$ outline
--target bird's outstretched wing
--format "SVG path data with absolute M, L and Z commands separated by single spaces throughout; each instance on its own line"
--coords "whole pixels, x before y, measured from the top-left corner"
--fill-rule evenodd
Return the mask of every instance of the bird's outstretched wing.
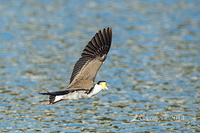
M 106 58 L 107 55 L 111 46 L 112 38 L 112 27 L 106 29 L 105 28 L 101 31 L 100 29 L 98 33 L 95 34 L 95 36 L 89 42 L 84 49 L 82 55 L 81 53 L 81 58 L 77 61 L 75 65 L 71 76 L 70 83 L 68 87 L 68 89 L 80 88 L 89 89 L 92 87 L 97 73 L 100 67 Z

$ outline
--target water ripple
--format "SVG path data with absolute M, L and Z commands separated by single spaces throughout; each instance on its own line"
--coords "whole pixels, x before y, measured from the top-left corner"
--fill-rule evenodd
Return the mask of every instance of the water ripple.
M 7 132 L 109 132 L 199 132 L 200 120 L 199 122 L 200 86 L 200 52 L 199 41 L 200 32 L 199 1 L 157 1 L 153 0 L 149 1 L 98 1 L 86 0 L 77 2 L 72 0 L 50 1 L 21 1 L 0 1 L 0 44 L 0 101 L 0 132 Z M 52 106 L 47 106 L 43 104 L 48 98 L 38 94 L 39 92 L 60 90 L 65 88 L 69 81 L 74 64 L 79 57 L 82 50 L 94 33 L 101 28 L 112 25 L 113 29 L 113 42 L 112 47 L 105 63 L 101 68 L 96 80 L 107 80 L 109 91 L 104 91 L 91 99 L 72 101 L 64 101 Z

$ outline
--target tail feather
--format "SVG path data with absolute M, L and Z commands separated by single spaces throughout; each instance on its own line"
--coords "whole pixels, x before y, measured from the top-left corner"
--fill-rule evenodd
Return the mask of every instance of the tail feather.
M 62 100 L 61 96 L 67 94 L 71 92 L 71 90 L 66 90 L 62 91 L 50 92 L 42 93 L 38 93 L 44 95 L 49 95 L 49 102 L 46 104 L 53 104 Z
M 65 91 L 60 91 L 52 92 L 40 93 L 38 94 L 46 95 L 55 96 L 59 95 L 63 95 L 67 94 L 71 92 L 70 90 L 63 90 Z
M 50 95 L 49 98 L 49 104 L 54 104 L 55 100 L 55 97 L 57 96 Z

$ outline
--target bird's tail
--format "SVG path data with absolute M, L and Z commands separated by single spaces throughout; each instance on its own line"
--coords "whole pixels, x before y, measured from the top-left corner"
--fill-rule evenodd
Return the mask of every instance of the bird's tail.
M 62 100 L 64 100 L 63 97 L 63 95 L 65 95 L 71 92 L 69 91 L 71 90 L 66 90 L 62 91 L 50 92 L 42 93 L 38 93 L 44 95 L 49 95 L 49 100 L 46 104 L 52 105 L 53 104 L 58 102 Z

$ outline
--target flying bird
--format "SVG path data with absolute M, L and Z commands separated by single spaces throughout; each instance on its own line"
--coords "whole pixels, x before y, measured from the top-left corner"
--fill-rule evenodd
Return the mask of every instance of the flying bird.
M 88 43 L 85 47 L 79 59 L 76 63 L 73 70 L 70 80 L 70 82 L 66 90 L 60 91 L 42 93 L 38 93 L 44 95 L 49 95 L 49 101 L 45 104 L 47 104 L 51 105 L 60 101 L 67 100 L 73 100 L 90 98 L 100 92 L 101 90 L 108 89 L 106 85 L 106 81 L 99 81 L 95 84 L 94 85 L 95 78 L 99 69 L 104 62 L 109 51 L 111 46 L 112 38 L 112 27 L 107 27 L 109 28 L 105 28 L 101 31 L 100 29 L 93 37 Z

